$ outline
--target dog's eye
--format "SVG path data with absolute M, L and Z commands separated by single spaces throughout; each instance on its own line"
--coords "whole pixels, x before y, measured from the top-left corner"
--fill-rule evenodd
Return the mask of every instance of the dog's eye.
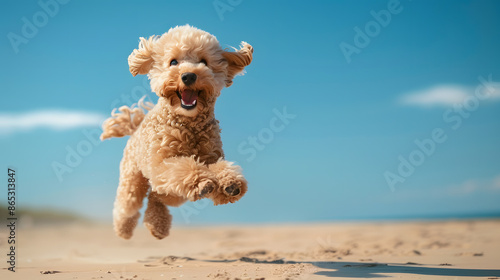
M 173 66 L 178 65 L 178 61 L 175 59 L 174 59 L 170 62 L 170 66 Z
M 205 59 L 201 59 L 200 63 L 203 63 L 206 67 L 207 65 L 207 61 Z

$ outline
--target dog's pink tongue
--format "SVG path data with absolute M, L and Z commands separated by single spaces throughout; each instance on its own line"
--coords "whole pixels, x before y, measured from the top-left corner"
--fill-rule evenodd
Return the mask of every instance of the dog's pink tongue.
M 186 89 L 181 92 L 182 101 L 183 100 L 185 104 L 193 104 L 197 99 L 198 95 L 197 91 L 189 90 L 191 89 Z

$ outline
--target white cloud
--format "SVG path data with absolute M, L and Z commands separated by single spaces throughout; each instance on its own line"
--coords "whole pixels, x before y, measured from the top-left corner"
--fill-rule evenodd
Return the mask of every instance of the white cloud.
M 495 178 L 487 180 L 469 180 L 457 185 L 453 185 L 446 189 L 446 193 L 450 195 L 463 196 L 478 192 L 488 192 L 488 193 L 500 191 L 500 176 L 495 177 Z
M 422 90 L 408 93 L 401 96 L 399 100 L 400 104 L 426 107 L 437 106 L 451 106 L 462 103 L 468 98 L 473 98 L 481 96 L 481 99 L 500 99 L 500 83 L 491 82 L 485 86 L 477 87 L 478 93 L 475 88 L 450 84 L 438 85 Z
M 487 188 L 484 183 L 479 182 L 481 181 L 475 180 L 469 180 L 460 184 L 451 186 L 446 189 L 447 194 L 452 195 L 456 195 L 460 196 L 462 195 L 466 195 L 479 191 L 479 190 Z
M 53 110 L 40 110 L 21 113 L 4 113 L 0 112 L 0 134 L 8 134 L 21 131 L 27 131 L 39 128 L 46 128 L 56 130 L 66 130 L 81 127 L 96 126 L 100 126 L 106 117 L 101 114 L 91 112 L 79 111 Z
M 457 103 L 461 103 L 468 95 L 470 90 L 466 88 L 461 86 L 451 85 L 440 85 L 420 91 L 418 91 L 403 95 L 400 100 L 401 104 L 426 106 L 439 105 L 449 106 Z
M 433 199 L 447 199 L 451 197 L 457 198 L 458 197 L 466 197 L 477 194 L 482 195 L 489 195 L 496 196 L 500 195 L 500 175 L 496 175 L 495 177 L 485 178 L 480 179 L 476 178 L 467 180 L 462 182 L 450 185 L 437 186 L 429 189 L 420 188 L 416 186 L 409 188 L 399 188 L 389 196 L 386 198 L 391 201 L 396 198 L 400 200 Z
M 489 83 L 483 88 L 483 92 L 484 92 L 488 94 L 488 98 L 495 99 L 500 99 L 500 83 L 491 82 L 493 83 Z

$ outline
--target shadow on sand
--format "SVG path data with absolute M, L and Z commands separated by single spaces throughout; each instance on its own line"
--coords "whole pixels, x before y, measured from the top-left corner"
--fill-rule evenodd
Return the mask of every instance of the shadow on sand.
M 263 264 L 287 264 L 310 263 L 321 270 L 314 274 L 330 277 L 363 278 L 374 278 L 393 277 L 386 274 L 408 274 L 419 275 L 442 276 L 467 277 L 500 277 L 500 270 L 482 269 L 466 269 L 446 267 L 427 267 L 436 265 L 406 264 L 367 263 L 361 262 L 304 262 L 286 261 L 282 259 L 269 261 L 265 260 L 259 260 L 255 258 L 241 257 L 243 258 L 230 260 L 201 260 L 197 259 L 198 261 L 213 262 L 234 262 L 239 261 Z
M 386 274 L 408 274 L 419 275 L 442 276 L 467 277 L 500 277 L 500 270 L 478 269 L 465 269 L 446 267 L 428 267 L 424 265 L 393 264 L 377 263 L 340 262 L 312 262 L 310 263 L 321 269 L 329 269 L 316 272 L 315 274 L 331 277 L 373 278 L 392 277 Z

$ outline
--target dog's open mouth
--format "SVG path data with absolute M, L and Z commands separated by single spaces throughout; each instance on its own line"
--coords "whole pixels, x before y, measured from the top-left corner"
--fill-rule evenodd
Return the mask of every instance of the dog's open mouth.
M 184 89 L 184 90 L 176 92 L 181 101 L 181 107 L 187 110 L 190 110 L 196 107 L 199 91 L 197 91 L 189 89 Z

